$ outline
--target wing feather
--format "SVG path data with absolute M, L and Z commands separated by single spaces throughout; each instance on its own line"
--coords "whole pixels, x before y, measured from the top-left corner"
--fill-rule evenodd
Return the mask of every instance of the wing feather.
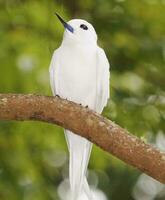
M 104 50 L 98 47 L 97 54 L 97 87 L 96 104 L 96 111 L 99 113 L 101 113 L 103 109 L 106 105 L 108 100 L 110 97 L 109 87 L 110 71 L 109 72 L 110 66 L 108 60 L 105 54 Z
M 49 68 L 50 82 L 51 89 L 54 96 L 58 94 L 58 79 L 57 81 L 59 66 L 58 53 L 58 49 L 55 51 L 54 51 L 50 64 Z

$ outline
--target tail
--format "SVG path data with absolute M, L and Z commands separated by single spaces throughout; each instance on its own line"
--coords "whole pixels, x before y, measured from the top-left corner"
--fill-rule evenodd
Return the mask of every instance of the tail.
M 88 184 L 86 178 L 86 173 L 90 155 L 92 147 L 92 143 L 85 139 L 79 136 L 78 136 L 71 132 L 67 130 L 65 130 L 65 134 L 68 146 L 70 156 L 69 171 L 69 177 L 71 190 L 72 200 L 78 200 L 79 195 L 83 192 L 85 192 L 89 200 L 92 200 L 92 195 Z

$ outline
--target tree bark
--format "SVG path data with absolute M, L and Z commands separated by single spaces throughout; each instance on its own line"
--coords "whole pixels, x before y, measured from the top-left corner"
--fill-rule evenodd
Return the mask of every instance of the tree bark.
M 104 150 L 110 153 L 129 164 L 137 168 L 141 171 L 163 183 L 165 183 L 165 152 L 160 151 L 154 147 L 146 143 L 135 136 L 127 132 L 127 131 L 116 124 L 91 110 L 87 108 L 72 102 L 62 99 L 58 97 L 52 97 L 35 95 L 7 94 L 0 94 L 0 120 L 16 120 L 20 121 L 29 120 L 36 120 L 56 124 L 70 130 L 79 135 L 86 138 L 100 147 Z

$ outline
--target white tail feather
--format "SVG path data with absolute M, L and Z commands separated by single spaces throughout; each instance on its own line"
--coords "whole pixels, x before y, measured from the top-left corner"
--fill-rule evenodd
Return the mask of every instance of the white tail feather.
M 67 142 L 70 156 L 69 167 L 69 177 L 71 190 L 72 200 L 77 200 L 80 194 L 84 191 L 88 197 L 89 200 L 92 200 L 92 195 L 88 184 L 86 178 L 86 173 L 90 155 L 92 146 L 92 143 L 85 139 L 79 136 L 78 136 L 71 132 L 67 130 L 65 130 L 65 135 Z

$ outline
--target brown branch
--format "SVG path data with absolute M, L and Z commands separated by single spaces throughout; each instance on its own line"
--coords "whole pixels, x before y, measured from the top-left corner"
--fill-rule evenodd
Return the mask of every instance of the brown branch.
M 37 120 L 51 123 L 59 125 L 74 132 L 79 135 L 86 138 L 100 147 L 106 151 L 114 155 L 120 159 L 144 172 L 154 178 L 163 183 L 165 183 L 165 153 L 158 150 L 154 147 L 148 144 L 145 144 L 144 142 L 133 135 L 130 135 L 128 132 L 111 121 L 92 111 L 79 105 L 57 97 L 52 97 L 32 95 L 4 94 L 0 94 L 0 120 Z

